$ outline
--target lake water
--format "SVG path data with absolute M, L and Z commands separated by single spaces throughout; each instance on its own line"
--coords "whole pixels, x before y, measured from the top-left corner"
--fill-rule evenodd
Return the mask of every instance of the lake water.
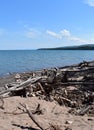
M 94 60 L 94 51 L 92 50 L 3 50 L 5 51 L 0 51 L 0 75 L 5 75 L 9 73 L 19 72 L 35 70 L 39 70 L 43 68 L 58 67 L 60 67 L 68 65 L 73 65 L 71 64 L 82 62 L 84 60 L 89 61 Z

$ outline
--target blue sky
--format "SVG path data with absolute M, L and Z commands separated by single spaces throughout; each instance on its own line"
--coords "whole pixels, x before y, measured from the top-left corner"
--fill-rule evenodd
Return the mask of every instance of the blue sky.
M 35 49 L 45 47 L 55 47 L 68 46 L 86 44 L 94 44 L 94 0 L 0 0 L 0 50 L 13 49 Z

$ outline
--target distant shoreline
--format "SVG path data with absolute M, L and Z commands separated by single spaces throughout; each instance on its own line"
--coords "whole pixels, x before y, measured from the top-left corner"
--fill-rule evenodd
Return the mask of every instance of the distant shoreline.
M 40 48 L 37 50 L 94 50 L 94 44 L 84 44 L 86 45 L 73 46 L 68 46 L 62 47 L 48 48 Z

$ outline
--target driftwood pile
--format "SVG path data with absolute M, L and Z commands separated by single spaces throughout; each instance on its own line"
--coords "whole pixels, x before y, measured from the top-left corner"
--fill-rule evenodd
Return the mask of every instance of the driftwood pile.
M 63 67 L 59 68 L 43 69 L 42 71 L 19 74 L 16 74 L 15 77 L 15 82 L 7 84 L 5 84 L 5 90 L 1 91 L 0 94 L 1 99 L 5 97 L 12 96 L 16 96 L 31 97 L 36 96 L 42 99 L 49 101 L 55 101 L 60 105 L 62 106 L 63 105 L 67 107 L 70 107 L 69 113 L 75 114 L 78 115 L 82 115 L 86 114 L 94 116 L 94 62 L 88 62 L 84 61 L 81 63 L 76 65 Z M 3 99 L 2 102 L 0 107 L 4 108 L 3 107 Z

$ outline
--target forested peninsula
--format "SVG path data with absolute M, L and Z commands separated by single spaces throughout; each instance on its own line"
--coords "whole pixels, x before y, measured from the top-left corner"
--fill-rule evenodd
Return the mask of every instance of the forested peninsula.
M 48 48 L 40 48 L 37 50 L 94 50 L 94 44 L 84 44 L 86 45 L 73 46 L 68 46 L 62 47 Z

